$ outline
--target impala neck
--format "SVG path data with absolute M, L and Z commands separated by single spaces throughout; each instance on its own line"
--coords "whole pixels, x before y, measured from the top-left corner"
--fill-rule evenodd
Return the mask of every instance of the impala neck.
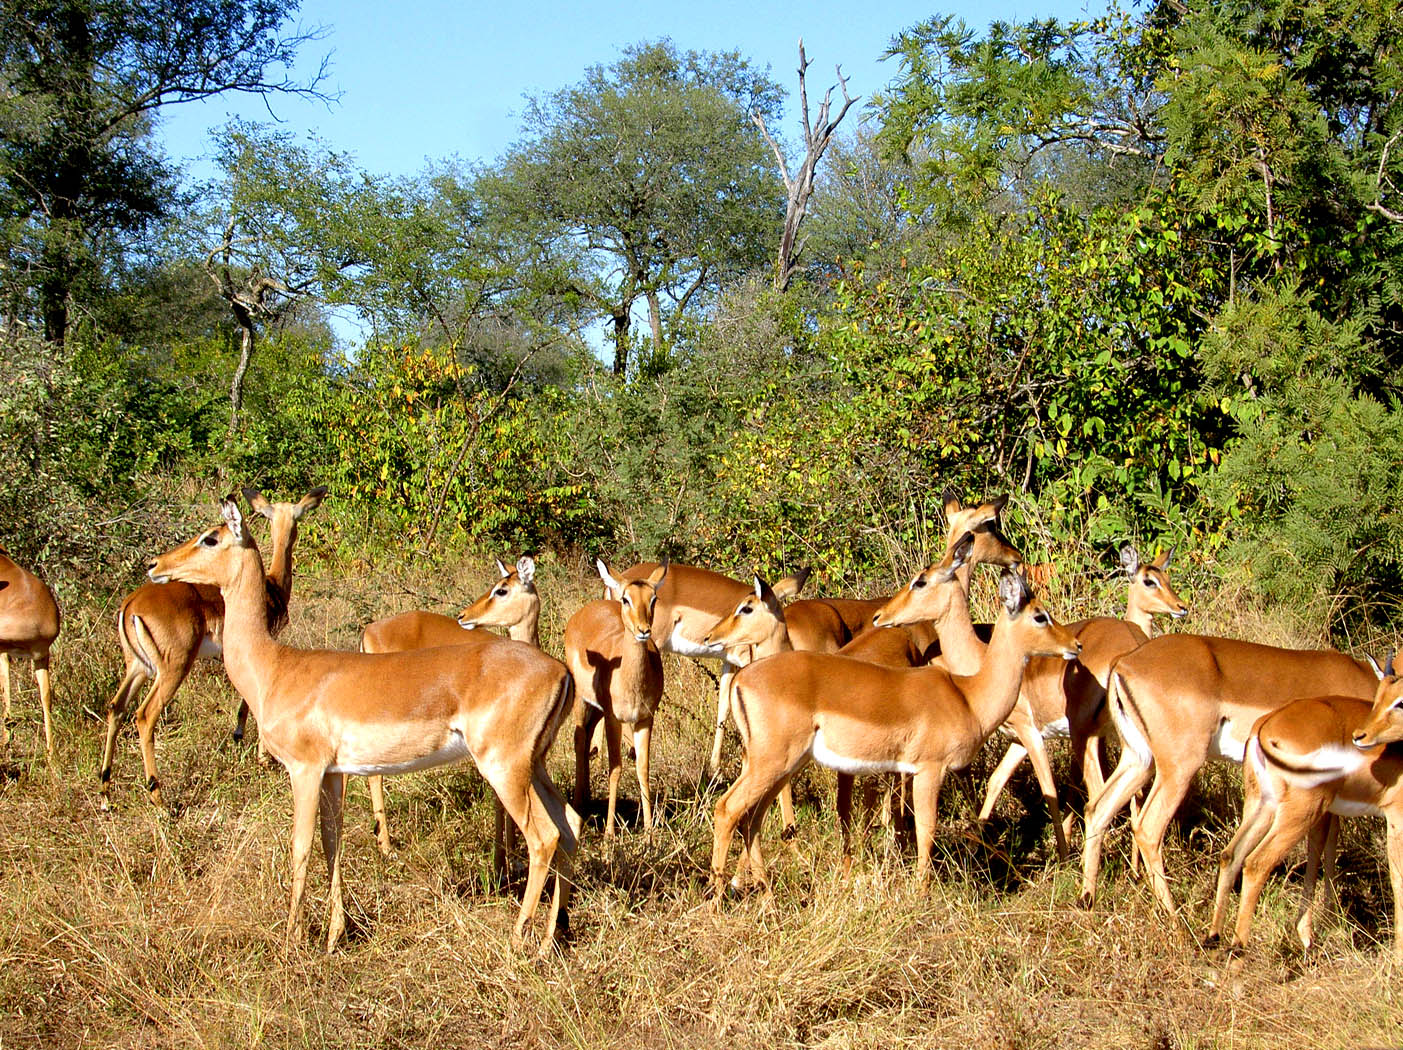
M 540 613 L 539 605 L 536 605 L 526 616 L 508 628 L 508 635 L 511 639 L 540 648 L 538 625 Z
M 1151 612 L 1144 607 L 1142 595 L 1146 588 L 1136 586 L 1136 582 L 1132 577 L 1126 615 L 1123 620 L 1139 628 L 1147 638 L 1153 637 L 1153 620 Z
M 613 688 L 615 696 L 640 696 L 644 694 L 644 687 L 650 671 L 652 655 L 658 651 L 652 639 L 640 642 L 629 630 L 625 629 L 625 643 L 620 658 L 620 665 L 615 677 L 619 685 Z
M 957 579 L 961 579 L 961 586 L 953 588 L 945 616 L 935 624 L 945 665 L 953 674 L 974 675 L 984 663 L 986 649 L 985 644 L 975 633 L 969 612 L 968 591 L 968 572 L 962 580 L 958 574 L 973 567 L 966 565 L 957 570 Z
M 981 730 L 982 737 L 988 737 L 1007 720 L 1017 703 L 1024 669 L 1029 658 L 1028 650 L 1016 639 L 1014 626 L 1006 613 L 1001 613 L 978 671 L 972 675 L 952 675 L 953 680 L 962 693 Z
M 231 551 L 232 573 L 219 584 L 225 607 L 223 635 L 223 659 L 229 677 L 236 689 L 249 704 L 256 720 L 263 721 L 261 709 L 268 685 L 266 680 L 273 656 L 279 647 L 269 630 L 265 568 L 256 548 L 238 548 Z
M 294 524 L 291 528 L 284 530 L 274 529 L 272 537 L 272 549 L 267 570 L 267 580 L 277 588 L 285 598 L 290 598 L 293 576 L 292 549 L 294 545 L 296 528 Z

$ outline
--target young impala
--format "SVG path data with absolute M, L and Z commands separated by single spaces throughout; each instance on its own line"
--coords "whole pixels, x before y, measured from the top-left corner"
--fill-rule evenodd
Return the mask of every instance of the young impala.
M 1392 657 L 1381 671 L 1373 703 L 1352 697 L 1326 696 L 1297 700 L 1261 718 L 1253 728 L 1244 765 L 1244 810 L 1241 825 L 1221 859 L 1210 937 L 1220 937 L 1233 881 L 1242 872 L 1242 889 L 1232 951 L 1246 948 L 1255 907 L 1268 876 L 1296 843 L 1309 836 L 1308 862 L 1296 928 L 1305 949 L 1311 945 L 1315 880 L 1328 829 L 1338 817 L 1382 814 L 1387 819 L 1389 875 L 1394 899 L 1394 962 L 1403 963 L 1403 780 L 1403 755 L 1386 745 L 1403 739 L 1403 681 L 1394 674 Z
M 250 706 L 270 753 L 282 763 L 292 782 L 291 896 L 285 934 L 287 951 L 299 942 L 306 870 L 318 818 L 331 881 L 326 947 L 331 951 L 344 931 L 340 859 L 343 793 L 346 775 L 399 774 L 471 758 L 522 832 L 530 856 L 528 880 L 512 938 L 519 944 L 553 863 L 558 873 L 541 951 L 548 950 L 565 897 L 569 866 L 580 823 L 549 779 L 543 760 L 569 707 L 573 690 L 565 666 L 533 647 L 507 640 L 476 647 L 450 646 L 385 654 L 299 649 L 277 643 L 269 632 L 262 561 L 236 501 L 228 497 L 221 506 L 225 523 L 152 560 L 147 573 L 154 582 L 180 581 L 219 588 L 225 603 L 224 659 L 231 681 Z

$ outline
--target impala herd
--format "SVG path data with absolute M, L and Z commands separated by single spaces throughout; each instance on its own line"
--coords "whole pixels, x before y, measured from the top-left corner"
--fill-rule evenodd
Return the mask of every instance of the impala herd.
M 1128 545 L 1120 554 L 1129 589 L 1126 616 L 1059 624 L 1029 588 L 1020 553 L 1000 528 L 1006 498 L 969 506 L 947 495 L 944 556 L 891 596 L 867 600 L 798 598 L 808 573 L 750 585 L 702 568 L 665 562 L 637 564 L 617 573 L 595 562 L 606 595 L 574 612 L 565 627 L 563 662 L 541 650 L 534 560 L 524 555 L 457 617 L 407 612 L 366 626 L 357 652 L 299 649 L 275 640 L 287 622 L 297 524 L 327 493 L 319 486 L 294 503 L 270 503 L 256 489 L 243 490 L 248 508 L 269 520 L 272 560 L 265 566 L 243 508 L 232 494 L 221 503 L 223 522 L 147 563 L 149 581 L 122 601 L 116 625 L 126 673 L 109 703 L 99 775 L 101 808 L 108 810 L 117 732 L 145 683 L 152 683 L 134 711 L 150 800 L 162 805 L 154 742 L 156 722 L 197 659 L 221 660 L 242 701 L 235 737 L 253 713 L 261 749 L 286 767 L 292 787 L 291 892 L 284 945 L 301 943 L 303 890 L 314 836 L 319 833 L 331 878 L 325 948 L 332 951 L 345 929 L 341 890 L 342 804 L 348 775 L 368 777 L 379 847 L 390 851 L 382 777 L 471 759 L 496 795 L 495 872 L 502 878 L 517 831 L 525 842 L 529 870 L 513 936 L 520 944 L 553 869 L 555 875 L 541 951 L 549 950 L 564 919 L 600 727 L 608 766 L 604 836 L 615 836 L 624 725 L 631 731 L 643 828 L 654 827 L 649 743 L 664 684 L 663 652 L 722 661 L 711 769 L 719 766 L 728 717 L 745 747 L 741 771 L 715 805 L 710 905 L 725 899 L 732 838 L 739 830 L 742 849 L 731 885 L 769 887 L 759 833 L 775 800 L 792 830 L 791 778 L 811 760 L 835 770 L 844 874 L 851 870 L 854 778 L 884 773 L 897 809 L 910 789 L 918 879 L 929 874 L 939 792 L 947 772 L 966 767 L 994 733 L 1012 738 L 987 785 L 978 818 L 984 822 L 1018 764 L 1029 758 L 1048 808 L 1059 858 L 1066 860 L 1072 825 L 1060 812 L 1046 738 L 1067 736 L 1088 792 L 1083 841 L 1081 904 L 1093 905 L 1105 830 L 1131 804 L 1132 838 L 1157 902 L 1177 915 L 1162 856 L 1165 832 L 1200 766 L 1212 757 L 1243 763 L 1244 819 L 1221 859 L 1210 937 L 1223 931 L 1230 893 L 1240 873 L 1242 892 L 1232 949 L 1244 949 L 1264 880 L 1298 841 L 1309 840 L 1298 931 L 1306 948 L 1313 937 L 1313 890 L 1321 864 L 1332 874 L 1339 816 L 1384 814 L 1395 911 L 1394 960 L 1403 959 L 1403 753 L 1387 745 L 1403 739 L 1403 682 L 1392 668 L 1332 651 L 1293 650 L 1189 633 L 1151 637 L 1153 616 L 1189 614 L 1168 578 L 1172 550 L 1146 562 Z M 39 579 L 0 553 L 0 672 L 8 743 L 10 652 L 30 655 L 43 711 L 46 751 L 53 756 L 49 654 L 61 624 L 53 594 Z M 991 626 L 971 622 L 968 590 L 979 563 L 1001 567 L 998 620 Z M 573 720 L 575 776 L 571 803 L 556 789 L 545 759 L 567 718 Z M 1111 736 L 1121 745 L 1118 765 L 1104 778 L 1102 745 Z

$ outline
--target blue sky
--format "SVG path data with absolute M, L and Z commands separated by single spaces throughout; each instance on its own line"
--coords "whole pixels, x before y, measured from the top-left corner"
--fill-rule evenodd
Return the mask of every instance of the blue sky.
M 954 0 L 939 6 L 890 0 L 790 3 L 767 0 L 701 0 L 663 5 L 542 2 L 529 5 L 455 3 L 444 0 L 396 4 L 364 0 L 305 0 L 298 17 L 302 24 L 326 26 L 326 39 L 305 46 L 301 72 L 314 68 L 324 53 L 333 53 L 328 89 L 342 96 L 334 106 L 274 99 L 271 110 L 290 130 L 313 132 L 331 147 L 354 154 L 362 167 L 376 173 L 407 175 L 421 171 L 429 161 L 455 156 L 471 162 L 495 160 L 517 137 L 524 96 L 545 94 L 579 81 L 586 66 L 611 63 L 628 44 L 669 36 L 680 48 L 715 51 L 737 49 L 790 92 L 782 133 L 796 139 L 797 40 L 803 36 L 811 65 L 808 78 L 811 103 L 815 107 L 840 63 L 854 96 L 864 100 L 896 75 L 896 63 L 879 60 L 894 34 L 938 12 L 954 12 L 977 28 L 992 21 L 1054 16 L 1069 18 L 1099 12 L 1104 5 L 1083 0 Z M 193 175 L 208 171 L 196 160 L 209 151 L 208 133 L 234 115 L 265 121 L 273 119 L 261 101 L 226 97 L 168 108 L 160 129 L 171 156 L 190 162 Z

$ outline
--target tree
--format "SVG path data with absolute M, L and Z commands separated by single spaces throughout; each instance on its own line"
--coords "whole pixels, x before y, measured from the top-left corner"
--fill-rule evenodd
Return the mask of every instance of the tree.
M 18 0 L 0 6 L 0 72 L 6 87 L 0 98 L 0 201 L 3 205 L 7 320 L 11 326 L 38 320 L 48 341 L 64 341 L 75 292 L 97 280 L 104 260 L 119 253 L 166 211 L 175 196 L 174 173 L 151 140 L 152 120 L 163 106 L 229 92 L 322 96 L 316 91 L 325 67 L 304 84 L 275 73 L 290 65 L 302 44 L 320 37 L 320 30 L 279 31 L 297 7 L 297 0 L 168 0 L 155 4 L 126 0 Z
M 368 262 L 368 244 L 376 240 L 376 216 L 384 215 L 379 187 L 346 157 L 315 145 L 299 146 L 288 133 L 272 132 L 253 124 L 233 124 L 220 135 L 217 152 L 223 178 L 206 192 L 206 208 L 194 215 L 192 235 L 207 276 L 232 313 L 240 333 L 240 352 L 230 385 L 229 435 L 238 431 L 245 379 L 254 353 L 258 328 L 275 323 L 298 303 L 309 298 L 334 299 L 347 274 Z
M 509 153 L 501 167 L 502 208 L 526 222 L 547 224 L 552 230 L 553 263 L 563 282 L 612 323 L 615 374 L 627 373 L 633 312 L 640 299 L 646 303 L 654 355 L 666 354 L 668 315 L 686 313 L 728 278 L 762 263 L 767 238 L 778 216 L 773 167 L 763 140 L 749 118 L 753 112 L 774 120 L 779 110 L 781 89 L 735 53 L 680 52 L 668 41 L 632 46 L 611 67 L 591 66 L 581 84 L 529 102 L 524 120 L 526 137 Z
M 772 149 L 787 191 L 786 215 L 777 256 L 774 279 L 775 287 L 781 291 L 786 291 L 799 267 L 798 260 L 804 249 L 804 242 L 799 239 L 799 232 L 807 213 L 809 201 L 814 191 L 814 181 L 818 163 L 827 149 L 839 125 L 854 101 L 848 93 L 847 83 L 839 67 L 835 69 L 843 95 L 843 104 L 836 116 L 830 119 L 832 87 L 826 92 L 814 120 L 809 113 L 806 74 L 809 65 L 801 38 L 799 42 L 799 65 L 798 69 L 800 104 L 802 112 L 805 156 L 796 173 L 791 176 L 783 151 L 767 129 L 763 114 L 756 112 L 751 116 Z

